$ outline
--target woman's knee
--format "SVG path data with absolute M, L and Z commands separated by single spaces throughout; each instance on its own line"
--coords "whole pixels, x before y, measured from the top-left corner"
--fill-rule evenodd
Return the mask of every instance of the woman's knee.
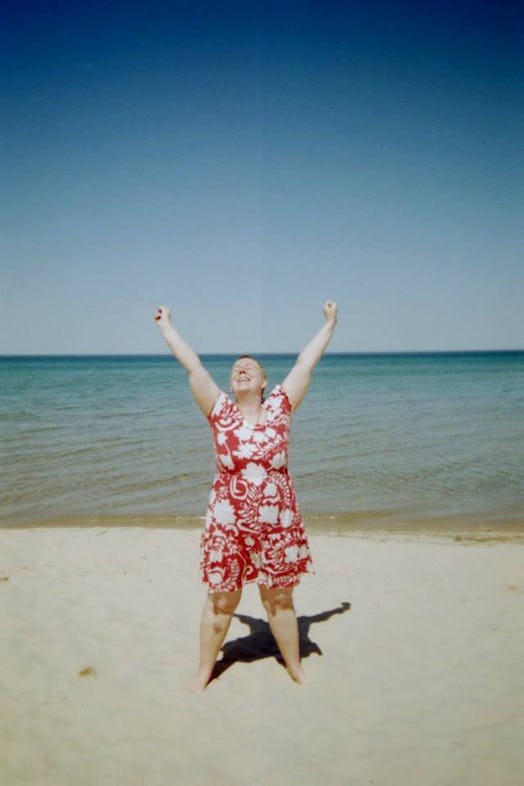
M 268 588 L 264 587 L 260 587 L 260 594 L 262 603 L 268 613 L 273 615 L 282 610 L 294 609 L 293 596 L 293 588 L 283 587 Z
M 218 615 L 229 615 L 233 614 L 237 607 L 241 596 L 241 590 L 231 592 L 223 592 L 209 593 L 208 598 L 208 605 L 213 614 Z

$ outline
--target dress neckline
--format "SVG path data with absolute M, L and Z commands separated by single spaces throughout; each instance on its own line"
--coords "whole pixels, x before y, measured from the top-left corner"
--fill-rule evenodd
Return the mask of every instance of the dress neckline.
M 264 428 L 268 425 L 267 418 L 267 410 L 265 405 L 265 401 L 262 403 L 261 412 L 264 416 L 264 421 L 262 422 L 251 423 L 242 412 L 241 408 L 236 401 L 233 401 L 234 406 L 236 407 L 243 422 L 251 429 Z

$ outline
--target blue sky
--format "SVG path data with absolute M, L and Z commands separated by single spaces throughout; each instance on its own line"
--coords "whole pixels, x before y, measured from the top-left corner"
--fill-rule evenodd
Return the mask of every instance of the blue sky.
M 1 75 L 3 100 L 0 145 L 2 179 L 0 353 L 135 353 L 165 351 L 151 318 L 158 303 L 170 304 L 179 329 L 198 352 L 297 351 L 322 322 L 322 301 L 331 297 L 339 302 L 340 320 L 332 351 L 374 351 L 523 348 L 522 173 L 524 11 L 517 3 L 467 2 L 237 2 L 37 2 L 2 3 Z

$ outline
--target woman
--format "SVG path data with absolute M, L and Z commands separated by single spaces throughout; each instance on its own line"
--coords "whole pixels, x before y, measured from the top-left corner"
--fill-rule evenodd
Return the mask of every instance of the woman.
M 172 325 L 170 309 L 159 306 L 154 319 L 171 351 L 187 372 L 193 396 L 210 424 L 214 441 L 217 471 L 211 492 L 201 546 L 201 574 L 209 591 L 200 622 L 200 663 L 192 689 L 201 693 L 208 683 L 245 583 L 257 581 L 262 602 L 267 612 L 269 625 L 291 677 L 300 684 L 306 680 L 300 661 L 298 627 L 293 601 L 293 589 L 311 565 L 309 549 L 292 482 L 287 471 L 289 429 L 292 415 L 298 409 L 308 388 L 313 370 L 329 343 L 337 321 L 337 305 L 329 300 L 323 307 L 325 323 L 299 355 L 295 364 L 283 382 L 264 398 L 267 379 L 263 366 L 250 356 L 241 356 L 233 365 L 230 382 L 233 400 L 220 390 L 197 356 Z

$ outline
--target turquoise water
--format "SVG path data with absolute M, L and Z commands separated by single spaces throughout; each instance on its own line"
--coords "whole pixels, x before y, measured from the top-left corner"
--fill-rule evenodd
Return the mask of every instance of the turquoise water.
M 510 522 L 523 518 L 522 470 L 524 465 L 524 352 L 383 355 L 326 355 L 317 367 L 311 387 L 293 425 L 290 463 L 303 513 L 312 517 L 332 516 L 338 522 L 388 517 L 421 518 L 472 516 L 480 521 Z M 2 425 L 2 498 L 0 524 L 7 526 L 52 521 L 85 522 L 114 517 L 123 522 L 142 520 L 167 523 L 204 515 L 214 466 L 207 424 L 192 401 L 184 370 L 168 355 L 159 357 L 50 357 L 0 358 L 0 414 Z M 293 356 L 261 356 L 270 378 L 270 387 L 282 380 L 294 361 Z M 227 388 L 232 356 L 204 356 L 204 362 L 221 387 Z

